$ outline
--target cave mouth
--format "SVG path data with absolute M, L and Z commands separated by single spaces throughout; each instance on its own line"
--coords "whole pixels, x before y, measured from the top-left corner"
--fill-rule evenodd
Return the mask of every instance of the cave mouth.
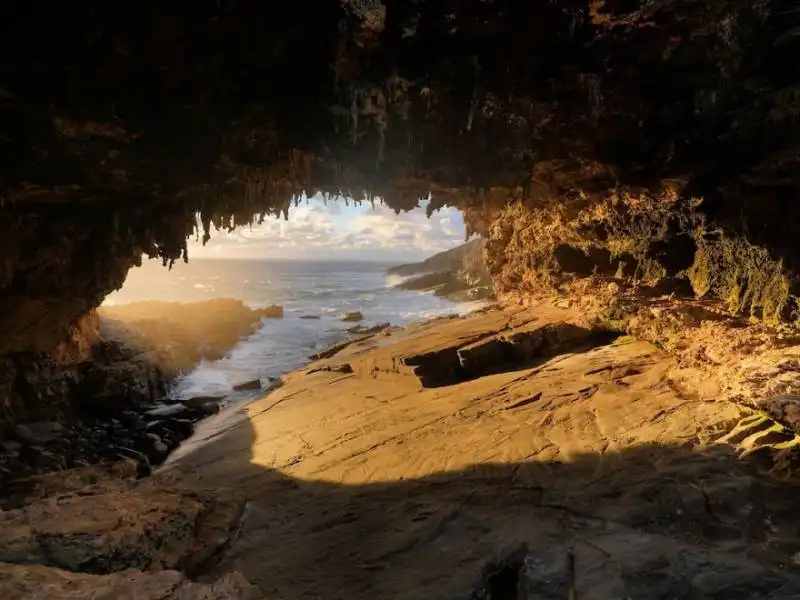
M 623 2 L 472 0 L 457 3 L 335 0 L 267 3 L 244 0 L 198 2 L 180 12 L 154 2 L 123 14 L 87 0 L 68 6 L 47 0 L 2 21 L 6 58 L 0 61 L 0 332 L 0 356 L 47 355 L 66 363 L 85 352 L 77 340 L 94 327 L 92 313 L 146 255 L 169 265 L 188 258 L 191 238 L 208 242 L 215 228 L 238 231 L 302 204 L 309 189 L 329 198 L 379 199 L 394 212 L 412 210 L 426 197 L 428 215 L 447 205 L 461 211 L 467 234 L 484 238 L 486 268 L 495 294 L 506 303 L 549 297 L 598 300 L 592 309 L 621 331 L 631 323 L 622 313 L 664 292 L 703 302 L 713 310 L 778 327 L 800 323 L 797 230 L 798 217 L 797 88 L 800 14 L 778 0 L 754 2 Z M 4 380 L 12 387 L 17 367 L 9 366 Z

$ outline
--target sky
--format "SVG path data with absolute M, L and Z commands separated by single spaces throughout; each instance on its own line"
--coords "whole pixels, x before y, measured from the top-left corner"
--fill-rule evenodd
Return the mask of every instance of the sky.
M 369 202 L 346 205 L 343 200 L 325 202 L 321 197 L 316 196 L 290 210 L 288 222 L 282 218 L 268 217 L 263 224 L 238 228 L 232 232 L 211 230 L 211 240 L 204 247 L 199 239 L 189 239 L 189 258 L 233 258 L 244 259 L 271 258 L 284 259 L 404 261 L 420 259 L 464 243 L 465 227 L 461 214 L 455 208 L 445 208 L 436 212 L 428 220 L 424 208 L 426 201 L 422 201 L 419 209 L 397 215 L 389 208 L 376 202 L 374 209 Z

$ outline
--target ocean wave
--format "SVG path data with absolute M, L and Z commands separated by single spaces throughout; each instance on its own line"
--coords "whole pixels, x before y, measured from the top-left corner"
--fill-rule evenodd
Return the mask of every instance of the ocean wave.
M 392 288 L 396 287 L 404 282 L 410 278 L 394 274 L 386 276 L 384 288 Z

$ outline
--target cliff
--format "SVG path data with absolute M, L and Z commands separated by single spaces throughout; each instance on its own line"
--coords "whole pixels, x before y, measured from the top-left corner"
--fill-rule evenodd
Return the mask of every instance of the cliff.
M 485 239 L 486 267 L 501 303 L 542 306 L 543 298 L 578 312 L 588 328 L 637 336 L 637 351 L 606 346 L 558 369 L 560 397 L 536 386 L 545 372 L 528 372 L 533 384 L 508 373 L 498 389 L 479 368 L 484 357 L 530 355 L 550 337 L 493 335 L 488 346 L 462 332 L 463 344 L 414 341 L 402 356 L 379 354 L 346 364 L 318 365 L 316 376 L 339 396 L 302 394 L 310 410 L 290 414 L 290 403 L 261 404 L 261 429 L 231 442 L 248 446 L 222 466 L 256 446 L 254 461 L 237 461 L 235 488 L 251 482 L 282 503 L 266 507 L 249 540 L 270 540 L 295 533 L 284 508 L 331 506 L 332 515 L 306 523 L 315 544 L 301 543 L 279 556 L 265 548 L 248 567 L 258 577 L 267 563 L 275 577 L 302 581 L 311 595 L 330 588 L 364 595 L 373 581 L 386 598 L 424 580 L 435 591 L 483 564 L 482 582 L 467 591 L 475 597 L 515 597 L 504 581 L 538 560 L 558 588 L 525 578 L 529 594 L 565 596 L 572 581 L 602 597 L 636 596 L 658 581 L 659 594 L 721 596 L 800 595 L 786 558 L 796 553 L 785 507 L 794 505 L 784 487 L 741 472 L 743 456 L 792 476 L 800 374 L 797 329 L 800 311 L 799 193 L 800 12 L 788 0 L 552 0 L 548 2 L 395 0 L 197 1 L 180 11 L 150 0 L 133 6 L 43 0 L 15 7 L 0 23 L 0 400 L 7 423 L 20 413 L 59 417 L 72 404 L 56 400 L 75 391 L 75 364 L 106 373 L 108 348 L 97 341 L 93 312 L 146 254 L 170 264 L 189 259 L 185 240 L 287 214 L 306 194 L 384 202 L 396 211 L 410 210 L 430 196 L 429 211 L 448 204 L 462 210 L 469 232 Z M 95 580 L 131 548 L 112 546 L 101 561 L 72 562 L 75 538 L 96 540 L 89 518 L 74 536 L 62 536 L 51 505 L 80 503 L 77 492 L 8 517 L 6 561 L 22 562 L 45 555 L 57 572 L 1 567 L 0 581 L 25 598 L 30 573 L 79 587 L 128 585 L 131 579 Z M 166 558 L 131 553 L 167 575 L 144 579 L 174 595 L 193 585 L 176 573 L 207 506 L 180 494 L 167 498 L 166 522 L 184 523 L 181 547 Z M 48 470 L 65 467 L 45 446 L 63 433 L 45 421 L 2 452 Z M 425 465 L 452 471 L 461 459 L 519 461 L 513 469 L 490 470 L 476 490 L 430 474 Z M 310 476 L 382 473 L 418 478 L 410 485 L 353 488 L 305 484 Z M 154 514 L 132 489 L 108 494 L 104 524 L 120 528 L 140 514 Z M 310 420 L 326 412 L 313 402 L 354 398 L 369 401 L 357 420 L 344 408 L 325 423 L 356 430 L 312 428 Z M 715 402 L 679 377 L 661 377 L 672 355 L 701 382 L 713 374 Z M 384 384 L 377 394 L 360 394 L 353 381 L 374 371 L 382 381 L 414 383 L 406 394 Z M 504 554 L 488 547 L 514 533 L 553 551 L 533 556 L 520 544 Z M 105 428 L 100 446 L 140 435 L 136 418 Z M 412 466 L 368 457 L 374 451 L 403 457 L 393 443 L 418 446 Z M 96 418 L 117 385 L 82 395 Z M 376 434 L 376 396 L 387 411 L 407 408 Z M 475 554 L 443 561 L 441 552 L 475 539 Z M 259 461 L 297 474 L 250 478 Z M 444 392 L 418 392 L 439 371 L 450 378 Z M 708 440 L 722 444 L 724 453 L 697 458 Z M 530 530 L 531 507 L 554 514 Z M 474 437 L 473 425 L 489 414 L 493 428 Z M 138 378 L 134 397 L 149 396 L 151 381 Z M 562 533 L 571 521 L 581 521 L 572 543 Z M 443 579 L 420 577 L 421 571 L 442 566 Z M 358 448 L 340 444 L 323 432 L 358 441 Z M 279 445 L 272 454 L 256 448 L 266 438 Z M 62 569 L 77 564 L 93 572 L 73 576 Z M 380 534 L 389 529 L 409 532 L 403 541 Z M 520 520 L 498 517 L 512 502 Z M 49 515 L 41 537 L 29 524 Z M 411 415 L 417 428 L 397 437 Z M 737 415 L 720 398 L 753 413 Z M 382 573 L 398 559 L 396 578 Z
M 389 274 L 408 278 L 395 286 L 407 290 L 433 291 L 437 295 L 458 301 L 469 300 L 485 300 L 493 297 L 492 284 L 484 259 L 484 240 L 479 238 L 452 249 L 436 254 L 421 262 L 395 266 L 388 269 Z
M 44 0 L 2 24 L 7 51 L 0 67 L 2 275 L 0 279 L 0 352 L 30 350 L 51 352 L 105 295 L 119 286 L 143 252 L 169 262 L 186 258 L 187 235 L 211 236 L 215 227 L 238 227 L 265 216 L 285 214 L 304 192 L 380 199 L 397 210 L 409 210 L 431 193 L 430 210 L 447 203 L 462 208 L 469 228 L 487 238 L 488 269 L 500 296 L 530 295 L 594 273 L 644 289 L 664 282 L 692 296 L 721 300 L 724 310 L 776 322 L 793 322 L 796 302 L 797 118 L 797 13 L 782 0 L 708 2 L 704 0 L 644 2 L 564 0 L 542 3 L 472 0 L 455 3 L 333 0 L 284 3 L 202 2 L 179 14 L 151 1 L 124 15 L 87 1 L 68 4 Z

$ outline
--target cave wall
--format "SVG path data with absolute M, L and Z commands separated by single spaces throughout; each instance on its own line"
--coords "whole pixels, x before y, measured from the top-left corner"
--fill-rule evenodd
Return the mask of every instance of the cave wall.
M 254 0 L 199 1 L 180 10 L 145 1 L 133 8 L 40 0 L 0 20 L 4 43 L 0 59 L 0 253 L 4 260 L 0 289 L 0 352 L 56 349 L 82 316 L 118 286 L 143 252 L 170 261 L 186 258 L 185 238 L 195 234 L 195 214 L 201 214 L 200 236 L 286 212 L 304 191 L 381 199 L 397 210 L 411 209 L 430 191 L 433 209 L 448 203 L 463 209 L 469 228 L 487 237 L 487 261 L 498 290 L 509 297 L 551 289 L 566 277 L 596 274 L 655 285 L 664 279 L 689 283 L 693 293 L 721 297 L 731 309 L 771 319 L 792 319 L 796 292 L 800 117 L 799 13 L 789 0 L 604 0 L 448 0 L 329 0 L 262 3 Z

